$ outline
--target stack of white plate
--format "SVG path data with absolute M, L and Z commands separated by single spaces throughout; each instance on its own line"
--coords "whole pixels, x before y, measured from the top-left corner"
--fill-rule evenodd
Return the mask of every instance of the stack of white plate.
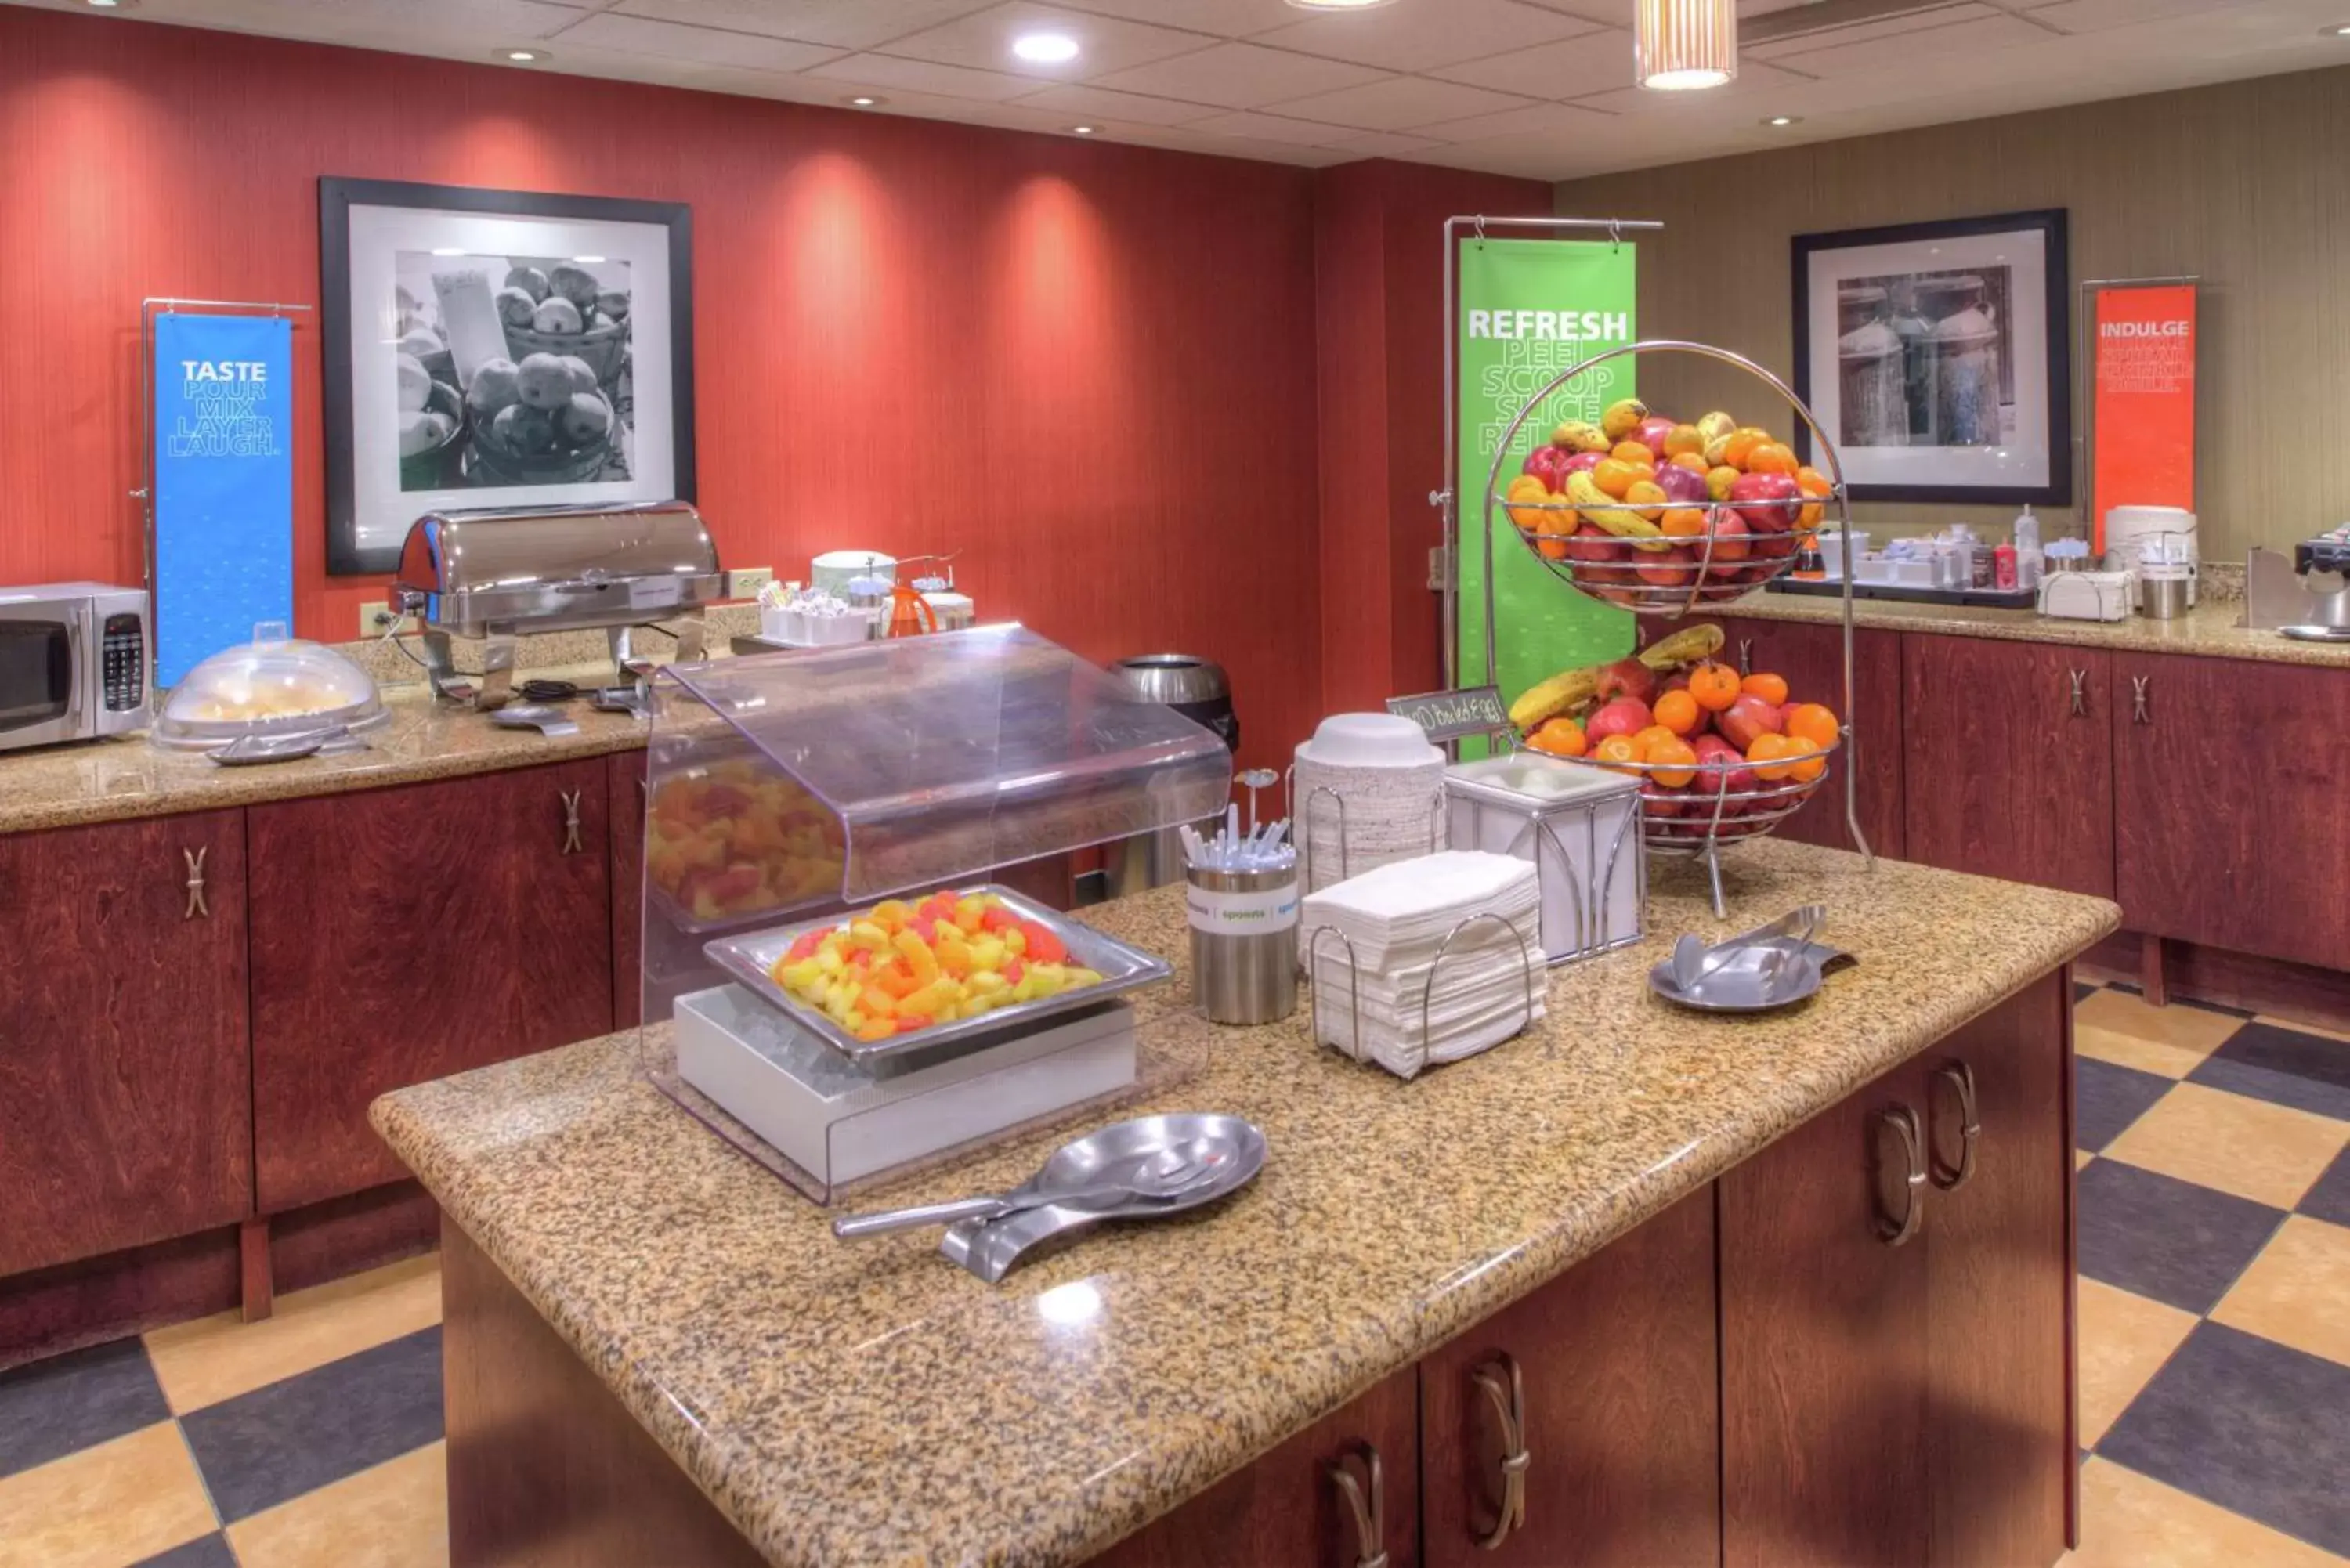
M 1314 985 L 1316 1040 L 1409 1079 L 1430 1064 L 1458 1060 L 1511 1038 L 1544 1012 L 1544 964 L 1537 947 L 1539 880 L 1533 863 L 1481 851 L 1446 851 L 1364 874 L 1305 898 L 1301 911 L 1300 948 Z
M 1412 720 L 1389 714 L 1351 713 L 1328 717 L 1295 752 L 1292 797 L 1293 839 L 1303 847 L 1305 888 L 1309 892 L 1399 861 L 1425 856 L 1444 846 L 1443 776 L 1446 760 Z

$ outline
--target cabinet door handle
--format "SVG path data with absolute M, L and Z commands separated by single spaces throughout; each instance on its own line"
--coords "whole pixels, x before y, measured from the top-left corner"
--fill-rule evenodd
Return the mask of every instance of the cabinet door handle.
M 2152 725 L 2149 706 L 2149 676 L 2135 675 L 2130 678 L 2132 685 L 2133 722 L 2141 725 Z
M 1978 1141 L 1982 1129 L 1979 1118 L 1975 1082 L 1969 1064 L 1954 1059 L 1935 1069 L 1929 1091 L 1947 1085 L 1955 1093 L 1959 1117 L 1960 1156 L 1955 1166 L 1947 1165 L 1940 1160 L 1939 1145 L 1931 1136 L 1933 1105 L 1929 1102 L 1929 1133 L 1928 1147 L 1931 1178 L 1936 1186 L 1946 1191 L 1954 1191 L 1964 1186 L 1974 1173 Z
M 1525 1479 L 1531 1458 L 1524 1442 L 1525 1413 L 1522 1373 L 1516 1361 L 1506 1353 L 1498 1353 L 1477 1366 L 1471 1376 L 1492 1407 L 1502 1436 L 1503 1455 L 1499 1462 L 1503 1495 L 1492 1529 L 1475 1535 L 1477 1546 L 1486 1550 L 1499 1549 L 1525 1521 Z
M 1880 1203 L 1875 1220 L 1877 1234 L 1887 1246 L 1900 1247 L 1915 1235 L 1922 1215 L 1923 1190 L 1928 1179 L 1918 1119 L 1913 1108 L 1898 1103 L 1880 1112 L 1876 1153 L 1877 1163 L 1872 1173 L 1873 1179 L 1882 1168 L 1884 1130 L 1889 1127 L 1901 1143 L 1904 1161 L 1904 1206 L 1898 1217 L 1884 1213 Z
M 2078 717 L 2085 716 L 2086 712 L 2085 697 L 2085 679 L 2087 671 L 2080 668 L 2068 670 L 2070 683 L 2069 710 L 2072 716 Z
M 210 846 L 205 846 L 192 849 L 182 848 L 182 856 L 186 872 L 184 888 L 186 896 L 183 920 L 191 920 L 199 917 L 210 919 L 205 867 Z
M 1737 663 L 1742 677 L 1752 673 L 1752 639 L 1741 638 L 1738 641 L 1738 653 Z
M 1383 1543 L 1383 1475 L 1380 1457 L 1373 1444 L 1357 1439 L 1338 1458 L 1326 1466 L 1326 1474 L 1348 1504 L 1355 1527 L 1357 1550 L 1355 1568 L 1388 1568 L 1389 1559 Z
M 564 813 L 564 834 L 560 852 L 565 855 L 583 852 L 583 844 L 581 835 L 581 790 L 559 792 Z

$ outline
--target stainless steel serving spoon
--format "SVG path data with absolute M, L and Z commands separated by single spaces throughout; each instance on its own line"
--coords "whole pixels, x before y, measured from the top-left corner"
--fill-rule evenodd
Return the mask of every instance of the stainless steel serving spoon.
M 1034 1209 L 1064 1204 L 1076 1206 L 1113 1199 L 1172 1199 L 1185 1197 L 1220 1179 L 1231 1155 L 1197 1140 L 1142 1157 L 1114 1177 L 1107 1176 L 1076 1188 L 1025 1188 L 1010 1192 L 836 1219 L 831 1224 L 836 1238 L 847 1240 L 972 1219 L 995 1219 Z

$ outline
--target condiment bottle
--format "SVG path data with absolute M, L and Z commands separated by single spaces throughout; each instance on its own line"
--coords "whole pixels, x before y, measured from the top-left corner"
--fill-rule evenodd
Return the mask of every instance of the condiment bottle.
M 2002 542 L 1994 549 L 1994 587 L 2002 591 L 2012 591 L 2019 587 L 2018 567 L 2018 550 L 2012 542 Z

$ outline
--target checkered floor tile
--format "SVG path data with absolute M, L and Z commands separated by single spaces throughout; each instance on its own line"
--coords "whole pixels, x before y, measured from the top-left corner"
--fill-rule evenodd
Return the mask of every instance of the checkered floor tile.
M 2077 992 L 2079 1331 L 2084 1543 L 2064 1568 L 2350 1568 L 2350 1039 L 2190 1002 L 2150 1009 L 2128 987 L 2082 986 Z M 447 1563 L 436 1263 L 424 1258 L 284 1298 L 266 1323 L 213 1318 L 0 1374 L 0 1568 L 413 1568 Z

